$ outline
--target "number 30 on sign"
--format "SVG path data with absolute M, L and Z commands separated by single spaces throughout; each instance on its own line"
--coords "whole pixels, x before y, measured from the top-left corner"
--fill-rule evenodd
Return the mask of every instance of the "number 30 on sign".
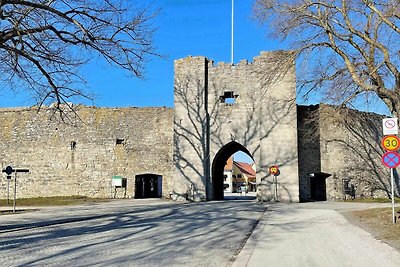
M 382 146 L 388 151 L 395 151 L 399 149 L 400 145 L 400 141 L 398 137 L 396 136 L 391 135 L 389 136 L 385 136 L 382 140 Z
M 269 173 L 273 175 L 275 175 L 279 173 L 279 171 L 278 167 L 274 165 L 275 166 L 270 166 L 269 169 Z

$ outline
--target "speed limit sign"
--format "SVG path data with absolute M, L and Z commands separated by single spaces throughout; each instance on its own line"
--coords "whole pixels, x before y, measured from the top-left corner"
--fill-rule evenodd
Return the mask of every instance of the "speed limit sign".
M 382 146 L 388 151 L 395 151 L 399 149 L 400 145 L 400 141 L 398 137 L 393 135 L 388 135 L 390 136 L 385 136 L 382 140 Z
M 269 169 L 269 173 L 272 175 L 277 175 L 279 172 L 278 166 L 272 165 L 274 166 L 270 166 Z

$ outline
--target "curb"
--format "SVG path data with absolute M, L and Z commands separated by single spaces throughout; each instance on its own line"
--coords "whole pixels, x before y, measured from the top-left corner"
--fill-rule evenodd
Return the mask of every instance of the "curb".
M 241 249 L 231 266 L 234 267 L 239 267 L 248 266 L 249 261 L 253 253 L 257 246 L 259 238 L 264 230 L 266 224 L 270 213 L 266 211 L 270 211 L 270 206 L 266 206 L 265 210 L 250 236 L 249 235 L 248 239 L 243 242 L 243 245 Z

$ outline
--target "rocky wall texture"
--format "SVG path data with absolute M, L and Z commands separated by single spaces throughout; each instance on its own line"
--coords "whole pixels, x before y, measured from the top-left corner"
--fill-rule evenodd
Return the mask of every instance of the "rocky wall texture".
M 332 176 L 326 179 L 326 187 L 327 195 L 329 200 L 334 200 L 354 197 L 358 198 L 367 197 L 389 197 L 391 188 L 390 183 L 390 169 L 382 165 L 381 158 L 385 152 L 381 145 L 381 140 L 383 136 L 382 123 L 382 116 L 372 113 L 362 112 L 350 109 L 343 109 L 338 111 L 337 108 L 326 105 L 320 105 L 320 117 L 321 171 L 332 174 Z M 398 196 L 399 190 L 399 180 L 396 179 L 395 191 Z M 344 183 L 348 182 L 348 194 L 344 192 Z
M 298 153 L 299 175 L 299 182 L 300 202 L 311 201 L 311 190 L 310 175 L 313 173 L 320 173 L 321 171 L 320 135 L 319 120 L 319 106 L 315 105 L 316 106 L 297 106 L 298 130 Z
M 260 201 L 275 200 L 275 187 L 280 201 L 307 201 L 321 199 L 335 200 L 351 197 L 374 197 L 390 195 L 390 180 L 389 169 L 382 166 L 381 157 L 384 152 L 379 144 L 382 137 L 381 116 L 325 105 L 296 107 L 295 74 L 294 58 L 291 52 L 263 52 L 251 62 L 242 61 L 235 65 L 223 63 L 216 64 L 204 57 L 189 57 L 175 61 L 174 108 L 100 108 L 80 106 L 75 107 L 76 115 L 71 112 L 65 122 L 49 107 L 40 110 L 24 108 L 0 109 L 0 157 L 2 168 L 10 165 L 16 168 L 27 168 L 31 172 L 18 174 L 17 197 L 81 195 L 95 197 L 123 197 L 125 192 L 120 189 L 112 192 L 111 179 L 115 174 L 127 178 L 127 197 L 135 196 L 135 176 L 149 174 L 162 177 L 162 195 L 176 199 L 200 201 L 223 198 L 223 168 L 228 158 L 237 151 L 243 151 L 254 159 L 257 172 L 257 194 Z M 268 170 L 270 165 L 276 165 L 281 169 L 276 185 Z M 7 181 L 4 174 L 0 180 L 0 198 L 6 198 Z M 399 178 L 395 171 L 396 193 L 399 194 Z M 344 192 L 344 182 L 351 191 Z
M 278 165 L 282 168 L 278 183 L 279 199 L 285 201 L 299 202 L 297 150 L 297 123 L 295 99 L 295 81 L 294 62 L 290 52 L 263 52 L 251 62 L 243 61 L 235 65 L 222 63 L 215 64 L 203 57 L 189 57 L 175 61 L 175 94 L 174 157 L 176 169 L 175 182 L 176 196 L 193 194 L 194 200 L 211 199 L 219 199 L 223 184 L 223 166 L 230 155 L 240 150 L 252 156 L 257 166 L 258 195 L 260 200 L 271 200 L 274 196 L 274 187 L 271 176 L 268 172 L 269 165 Z
M 338 200 L 356 198 L 390 197 L 390 169 L 382 165 L 381 158 L 385 152 L 381 146 L 382 132 L 382 116 L 375 114 L 321 104 L 317 106 L 299 106 L 298 110 L 299 124 L 299 159 L 300 181 L 300 200 L 305 201 L 312 200 L 312 196 L 315 190 L 310 183 L 311 175 L 320 173 L 330 175 L 329 177 L 318 177 L 325 180 L 323 189 L 326 193 L 327 200 Z M 399 179 L 395 169 L 395 193 L 399 196 Z
M 0 156 L 2 168 L 10 165 L 16 168 L 27 168 L 31 172 L 19 174 L 17 180 L 17 194 L 19 198 L 28 197 L 82 195 L 92 197 L 112 197 L 111 184 L 112 176 L 117 175 L 127 178 L 127 186 L 126 197 L 133 197 L 135 190 L 135 175 L 144 174 L 155 174 L 163 176 L 163 195 L 168 196 L 171 189 L 172 169 L 172 130 L 173 110 L 168 108 L 100 108 L 79 106 L 75 108 L 78 118 L 72 113 L 68 114 L 72 120 L 60 121 L 60 117 L 50 109 L 44 108 L 39 112 L 35 109 L 25 109 L 21 108 L 0 110 Z M 4 174 L 0 181 L 0 198 L 6 198 L 6 181 Z M 115 196 L 121 198 L 124 194 L 124 190 L 118 189 Z

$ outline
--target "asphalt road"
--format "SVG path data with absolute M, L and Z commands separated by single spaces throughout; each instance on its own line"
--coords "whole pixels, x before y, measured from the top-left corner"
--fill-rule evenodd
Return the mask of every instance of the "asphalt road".
M 334 203 L 330 202 L 286 204 L 270 204 L 260 205 L 251 200 L 234 200 L 237 196 L 232 196 L 230 201 L 221 201 L 202 203 L 182 204 L 159 200 L 128 200 L 72 207 L 45 208 L 38 211 L 0 216 L 0 266 L 231 266 L 319 266 L 324 267 L 347 266 L 374 266 L 395 267 L 400 266 L 400 253 L 372 236 L 363 230 L 349 223 L 338 211 L 381 207 L 381 204 L 345 203 Z M 269 209 L 264 213 L 266 205 Z M 252 235 L 247 238 L 254 228 Z
M 265 211 L 265 207 L 250 200 L 238 200 L 212 202 L 195 204 L 182 204 L 159 200 L 125 200 L 99 204 L 74 207 L 45 208 L 39 211 L 0 216 L 0 266 L 191 266 L 223 266 L 230 265 L 234 256 L 239 250 Z

